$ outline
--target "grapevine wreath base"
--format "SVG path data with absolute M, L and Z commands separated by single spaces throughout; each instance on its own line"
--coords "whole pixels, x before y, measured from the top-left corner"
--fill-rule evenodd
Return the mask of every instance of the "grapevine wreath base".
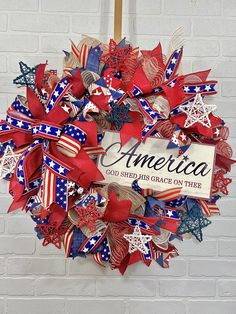
M 216 81 L 207 80 L 210 70 L 185 75 L 181 74 L 182 40 L 180 34 L 175 34 L 170 42 L 168 54 L 164 55 L 160 44 L 152 50 L 141 50 L 132 47 L 124 38 L 118 45 L 112 38 L 108 46 L 96 39 L 84 37 L 77 47 L 72 41 L 71 52 L 65 52 L 63 76 L 59 78 L 56 70 L 46 70 L 46 64 L 40 64 L 32 69 L 20 61 L 21 74 L 13 82 L 26 88 L 26 97 L 18 95 L 8 110 L 6 120 L 0 121 L 0 133 L 1 151 L 0 173 L 1 177 L 10 181 L 9 192 L 14 197 L 9 212 L 21 209 L 29 213 L 36 224 L 35 230 L 44 247 L 51 243 L 60 249 L 64 245 L 66 257 L 71 257 L 92 255 L 95 261 L 102 266 L 110 265 L 112 269 L 118 268 L 123 275 L 128 265 L 142 260 L 148 267 L 153 259 L 162 267 L 168 267 L 170 258 L 177 256 L 177 251 L 172 243 L 173 239 L 183 240 L 184 235 L 195 237 L 199 241 L 203 241 L 202 229 L 210 224 L 209 216 L 220 214 L 216 202 L 221 196 L 228 194 L 227 186 L 232 180 L 225 177 L 233 163 L 231 146 L 227 143 L 228 129 L 222 119 L 212 114 L 217 106 L 205 104 L 206 96 L 215 94 Z M 214 144 L 216 153 L 210 200 L 206 200 L 189 197 L 181 193 L 181 188 L 175 187 L 161 192 L 142 188 L 142 180 L 135 180 L 130 188 L 116 183 L 106 184 L 95 184 L 102 181 L 103 177 L 96 164 L 97 158 L 105 153 L 102 144 L 104 133 L 111 130 L 119 131 L 122 146 L 134 137 L 143 144 L 148 137 L 168 139 L 167 149 L 171 149 L 181 159 L 187 158 L 185 154 L 192 143 Z

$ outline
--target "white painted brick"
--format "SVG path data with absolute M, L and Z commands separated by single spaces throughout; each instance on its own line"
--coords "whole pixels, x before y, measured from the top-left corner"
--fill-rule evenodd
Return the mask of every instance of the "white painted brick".
M 0 298 L 0 312 L 1 314 L 5 314 L 5 311 L 4 313 L 5 309 L 5 303 L 3 298 Z
M 221 276 L 227 277 L 232 276 L 236 276 L 236 261 L 230 261 L 226 259 L 226 260 L 209 259 L 207 260 L 191 260 L 190 263 L 189 268 L 189 272 L 190 276 L 195 276 L 199 277 L 203 276 L 210 277 L 223 277 Z
M 19 88 L 14 84 L 13 83 L 13 79 L 17 76 L 13 75 L 10 76 L 6 75 L 0 75 L 0 93 L 7 94 L 14 93 L 14 95 L 17 95 L 19 92 Z
M 190 40 L 186 40 L 184 44 L 184 56 L 197 57 L 211 57 L 218 56 L 219 54 L 219 42 L 216 40 L 202 39 L 202 40 L 194 38 L 195 39 Z M 209 62 L 209 58 L 207 61 Z M 209 64 L 208 67 L 206 68 L 209 68 Z
M 12 258 L 8 258 L 7 265 L 7 270 L 8 274 L 13 275 L 30 275 L 34 274 L 37 275 L 61 275 L 65 274 L 65 261 L 64 259 L 54 258 L 37 258 L 23 257 L 25 258 L 17 257 L 10 257 Z
M 1 33 L 0 36 L 0 51 L 3 52 L 36 52 L 38 49 L 38 37 L 37 35 L 21 34 L 7 34 Z
M 174 15 L 188 15 L 186 16 L 193 15 L 212 15 L 212 16 L 216 15 L 220 15 L 221 11 L 221 1 L 219 0 L 206 0 L 208 1 L 202 0 L 195 1 L 185 0 L 181 0 L 181 5 L 179 0 L 165 0 L 164 3 L 164 13 Z
M 34 11 L 38 9 L 38 0 L 20 0 L 22 1 L 14 0 L 10 0 L 6 1 L 4 0 L 0 0 L 0 5 L 2 12 L 3 10 L 8 11 Z
M 232 256 L 236 256 L 236 240 L 231 239 L 229 240 L 223 240 L 223 239 L 219 241 L 219 256 L 227 256 L 231 257 Z
M 20 215 L 18 212 L 18 215 L 10 216 L 9 214 L 7 223 L 8 227 L 8 230 L 9 234 L 19 234 L 23 233 L 32 234 L 34 231 L 35 224 L 32 219 L 28 216 L 24 214 Z
M 126 14 L 140 14 L 144 15 L 149 14 L 153 14 L 157 15 L 161 13 L 161 0 L 150 0 L 146 1 L 140 0 L 124 0 L 123 3 L 123 13 Z M 114 11 L 114 1 L 107 0 L 103 0 L 104 10 L 106 12 L 113 13 Z
M 95 280 L 93 279 L 79 279 L 71 278 L 65 279 L 55 278 L 51 277 L 53 278 L 47 278 L 39 279 L 36 284 L 37 294 L 37 295 L 46 296 L 50 295 L 67 296 L 91 296 L 95 295 Z
M 199 69 L 202 70 L 211 68 L 212 69 L 210 75 L 215 78 L 223 78 L 221 77 L 227 78 L 225 77 L 233 78 L 235 77 L 236 69 L 236 62 L 232 61 L 218 61 L 217 59 L 213 61 L 205 60 L 198 59 L 198 60 L 193 61 L 193 71 L 198 71 Z
M 39 255 L 43 255 L 45 256 L 50 255 L 63 256 L 63 257 L 65 256 L 65 252 L 63 248 L 61 249 L 60 250 L 53 245 L 43 246 L 41 241 L 37 239 L 36 238 L 37 244 L 37 251 Z
M 236 8 L 235 1 L 233 0 L 223 0 L 223 14 L 227 16 L 236 16 Z
M 5 229 L 5 224 L 4 217 L 0 217 L 0 233 L 3 233 Z
M 9 314 L 52 314 L 89 314 L 93 313 L 135 314 L 153 313 L 176 314 L 234 314 L 236 307 L 235 268 L 236 244 L 234 227 L 236 219 L 236 166 L 231 173 L 235 179 L 230 188 L 230 196 L 219 201 L 222 216 L 211 219 L 213 224 L 204 230 L 204 242 L 199 244 L 196 240 L 173 241 L 181 256 L 170 261 L 170 269 L 163 269 L 154 261 L 149 269 L 141 263 L 131 266 L 122 278 L 118 270 L 105 269 L 95 264 L 92 258 L 69 260 L 64 258 L 64 249 L 58 250 L 52 245 L 43 248 L 42 241 L 38 240 L 33 229 L 35 225 L 28 216 L 17 211 L 14 215 L 6 213 L 12 197 L 7 196 L 8 184 L 0 182 L 0 275 L 0 293 L 5 300 L 0 298 L 0 313 Z M 219 113 L 230 128 L 231 135 L 229 142 L 236 152 L 236 138 L 235 75 L 236 71 L 235 0 L 145 0 L 123 0 L 123 36 L 142 49 L 153 49 L 160 40 L 165 54 L 171 33 L 179 26 L 185 26 L 185 43 L 183 61 L 183 73 L 213 68 L 210 78 L 219 80 L 217 97 L 208 97 L 207 102 L 217 104 Z M 24 94 L 24 90 L 12 85 L 12 81 L 19 73 L 18 62 L 22 60 L 31 66 L 48 60 L 49 68 L 62 68 L 63 50 L 70 50 L 70 38 L 77 44 L 81 38 L 81 33 L 89 34 L 107 42 L 113 34 L 113 1 L 107 0 L 49 0 L 0 0 L 0 118 L 5 117 L 5 112 L 17 93 Z M 215 279 L 218 283 L 217 294 L 215 295 Z M 185 305 L 190 302 L 186 311 Z M 5 219 L 5 229 L 2 228 Z M 5 278 L 7 270 L 9 275 Z M 157 297 L 160 291 L 161 297 Z
M 69 39 L 68 36 L 54 35 L 46 35 L 41 37 L 41 50 L 42 52 L 51 53 L 55 53 L 62 52 L 62 50 L 70 51 L 71 47 L 71 44 Z M 79 42 L 79 41 L 78 37 L 75 42 L 75 43 Z M 63 55 L 61 53 L 61 61 Z M 48 56 L 50 56 L 49 53 Z
M 223 56 L 232 56 L 232 57 L 236 56 L 236 40 L 230 39 L 232 40 L 222 40 L 222 52 Z
M 235 34 L 236 20 L 216 19 L 211 19 L 197 18 L 193 20 L 193 34 L 197 36 L 205 37 L 210 36 L 224 36 L 228 37 L 235 36 Z
M 236 82 L 234 81 L 223 81 L 222 84 L 222 93 L 221 91 L 222 96 L 227 97 L 236 97 L 236 87 L 235 89 Z
M 190 241 L 186 239 L 187 240 L 181 241 L 175 241 L 175 244 L 178 249 L 180 256 L 202 256 L 200 255 L 207 256 L 216 256 L 217 250 L 217 242 L 214 240 L 205 240 L 204 242 L 200 243 L 198 241 L 194 241 L 190 240 Z
M 4 257 L 0 257 L 0 274 L 3 274 L 5 271 L 5 258 Z
M 70 275 L 93 275 L 91 276 L 97 275 L 101 275 L 106 276 L 110 275 L 114 276 L 118 275 L 119 277 L 119 273 L 118 270 L 113 270 L 113 271 L 108 268 L 100 267 L 95 263 L 94 264 L 94 260 L 89 257 L 87 258 L 79 258 L 79 257 L 74 259 L 69 259 L 68 264 L 68 270 Z
M 20 296 L 29 295 L 33 295 L 34 293 L 34 279 L 16 278 L 1 278 L 0 281 L 0 295 Z
M 4 55 L 0 55 L 0 72 L 7 72 L 7 57 Z
M 235 314 L 236 302 L 236 301 L 217 301 L 213 300 L 211 301 L 195 300 L 197 301 L 189 301 L 188 306 L 187 304 L 188 312 L 190 314 L 200 314 L 198 313 L 205 314 Z
M 99 16 L 77 15 L 73 15 L 72 18 L 72 32 L 80 34 L 107 34 L 108 31 L 112 32 L 113 28 L 113 17 L 105 16 L 103 17 Z M 123 17 L 123 33 L 124 35 L 129 33 L 130 31 L 133 32 L 132 27 L 132 18 Z
M 218 287 L 219 291 L 219 295 L 223 297 L 235 297 L 236 295 L 236 280 L 219 280 Z
M 215 280 L 192 280 L 179 279 L 175 280 L 160 280 L 159 284 L 160 288 L 160 296 L 167 297 L 188 297 L 215 296 L 216 290 L 216 285 Z
M 7 314 L 43 314 L 65 314 L 65 303 L 63 299 L 57 298 L 49 299 L 31 298 L 25 299 L 27 298 L 9 298 L 7 301 Z
M 42 32 L 63 33 L 68 32 L 69 28 L 69 18 L 70 17 L 61 15 L 37 14 L 12 14 L 10 17 L 10 27 L 12 30 L 32 32 Z
M 236 200 L 231 198 L 225 198 L 221 200 L 219 200 L 217 204 L 219 205 L 221 216 L 235 217 L 236 216 L 235 205 Z M 234 168 L 235 170 L 235 167 Z
M 128 276 L 132 276 L 136 275 L 141 276 L 152 276 L 150 275 L 159 276 L 172 276 L 176 277 L 183 276 L 186 274 L 186 263 L 187 262 L 182 259 L 178 258 L 173 258 L 175 259 L 170 260 L 170 267 L 168 268 L 163 268 L 159 266 L 154 260 L 149 268 L 143 266 L 146 266 L 141 263 L 137 265 L 132 265 L 127 269 L 126 273 Z
M 218 100 L 214 102 L 217 106 L 217 111 L 215 111 L 217 115 L 218 115 L 224 118 L 228 118 L 234 116 L 236 112 L 235 103 L 235 102 L 230 100 L 230 99 L 225 98 L 222 100 Z M 227 119 L 226 122 L 227 124 Z
M 94 299 L 80 300 L 68 300 L 67 303 L 67 314 L 78 314 L 78 308 L 80 312 L 80 313 L 87 314 L 95 313 L 98 314 L 103 314 L 112 312 L 112 314 L 124 314 L 125 312 L 125 306 L 123 301 L 118 299 L 119 298 L 110 300 L 112 299 L 100 300 L 96 299 L 92 298 Z
M 5 214 L 7 214 L 7 209 L 8 211 L 9 206 L 11 203 L 12 202 L 11 197 L 10 198 L 7 191 L 6 195 L 2 196 L 4 195 L 1 195 L 1 200 L 0 213 Z M 5 114 L 4 117 L 5 119 Z
M 7 15 L 5 14 L 0 14 L 0 31 L 6 31 L 7 29 Z
M 147 276 L 151 275 L 162 276 L 168 275 L 173 276 L 182 276 L 186 274 L 186 262 L 178 258 L 174 258 L 176 259 L 170 261 L 170 268 L 164 269 L 160 267 L 154 260 L 150 267 L 146 267 L 141 263 L 134 265 L 130 265 L 127 270 L 126 273 L 127 276 Z M 110 270 L 109 267 L 105 268 L 99 266 L 95 264 L 93 260 L 88 258 L 84 259 L 85 258 L 77 258 L 72 261 L 70 258 L 68 267 L 69 271 L 69 274 L 74 275 L 93 275 L 116 276 L 120 277 L 119 270 Z
M 62 54 L 57 56 L 53 55 L 45 55 L 43 54 L 31 56 L 25 55 L 15 55 L 10 57 L 10 67 L 11 71 L 15 73 L 16 77 L 20 73 L 19 62 L 22 61 L 28 65 L 28 66 L 32 67 L 38 64 L 47 62 L 48 65 L 47 65 L 46 69 L 57 69 L 58 73 L 62 73 L 63 67 L 63 53 L 60 53 Z
M 212 223 L 208 227 L 204 229 L 204 235 L 209 236 L 222 236 L 235 237 L 236 235 L 236 219 L 230 219 L 227 220 L 220 217 L 218 218 L 214 217 L 216 218 L 211 218 Z
M 45 11 L 50 11 L 54 13 L 56 12 L 54 11 L 63 12 L 70 12 L 89 13 L 93 13 L 98 11 L 100 2 L 99 0 L 91 0 L 87 2 L 83 0 L 71 0 L 67 1 L 59 0 L 52 0 L 48 1 L 46 0 L 42 0 L 42 10 Z
M 229 188 L 228 191 L 229 189 L 229 194 L 230 196 L 235 198 L 236 196 L 236 180 L 233 178 L 232 177 L 233 180 L 231 184 L 230 183 Z
M 182 301 L 172 300 L 143 300 L 137 300 L 139 299 L 135 300 L 128 301 L 128 304 L 129 314 L 145 314 L 143 313 L 154 314 L 160 313 L 167 314 L 184 314 L 185 312 L 185 306 L 183 302 Z
M 139 279 L 129 279 L 124 278 L 118 279 L 119 278 L 115 279 L 97 279 L 97 285 L 96 287 L 98 296 L 138 296 L 142 295 L 143 297 L 147 296 L 151 297 L 156 295 L 156 283 L 154 280 L 150 279 L 141 280 Z
M 33 254 L 35 250 L 35 237 L 27 237 L 23 236 L 19 237 L 15 237 L 2 235 L 0 238 L 0 254 L 17 254 L 21 255 L 28 254 Z
M 5 114 L 8 107 L 8 105 L 7 96 L 2 96 L 4 95 L 0 96 L 0 113 L 4 113 Z M 5 181 L 1 180 L 0 185 L 0 194 L 2 194 L 7 193 L 7 189 L 6 186 Z
M 170 18 L 164 17 L 135 17 L 134 24 L 134 32 L 135 34 L 152 35 L 171 35 L 178 27 L 183 26 L 184 28 L 185 35 L 189 35 L 190 33 L 190 19 L 184 18 L 171 18 L 171 24 L 170 22 Z

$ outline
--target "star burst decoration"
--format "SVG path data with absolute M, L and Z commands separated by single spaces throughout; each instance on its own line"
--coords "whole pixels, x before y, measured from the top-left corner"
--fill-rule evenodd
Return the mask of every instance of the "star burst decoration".
M 194 124 L 196 123 L 200 123 L 204 126 L 208 128 L 212 127 L 211 126 L 211 122 L 209 116 L 209 114 L 213 112 L 217 107 L 216 105 L 205 104 L 200 93 L 197 93 L 192 104 L 181 105 L 179 106 L 179 110 L 187 115 L 184 126 L 186 128 L 190 127 Z
M 80 228 L 84 226 L 88 227 L 91 232 L 94 232 L 96 229 L 96 220 L 102 218 L 103 214 L 97 210 L 94 200 L 91 200 L 86 207 L 80 206 L 75 207 L 75 211 L 76 211 L 78 215 L 80 220 L 79 221 L 77 224 L 77 227 Z
M 17 85 L 29 87 L 33 89 L 35 89 L 36 88 L 35 83 L 35 77 L 37 66 L 31 68 L 24 63 L 24 62 L 21 61 L 19 62 L 20 70 L 22 74 L 17 77 L 13 80 L 13 83 Z
M 152 236 L 150 235 L 142 235 L 140 228 L 137 224 L 134 229 L 134 230 L 133 234 L 124 234 L 124 236 L 123 236 L 129 243 L 129 252 L 130 254 L 138 250 L 139 251 L 144 254 L 148 254 L 149 249 L 148 248 L 145 244 L 151 241 L 152 240 Z
M 179 234 L 192 233 L 200 243 L 203 239 L 202 229 L 212 223 L 211 222 L 211 221 L 207 219 L 205 215 L 203 213 L 198 203 L 192 199 L 188 199 L 186 203 L 187 205 L 187 212 L 179 211 L 179 214 L 181 218 L 181 223 L 178 229 L 177 234 Z
M 14 172 L 14 170 L 20 156 L 20 154 L 15 154 L 11 146 L 7 145 L 4 151 L 4 153 L 1 159 L 0 160 L 0 179 L 6 178 L 9 175 Z
M 128 115 L 129 110 L 130 106 L 131 105 L 127 104 L 123 106 L 119 106 L 118 104 L 114 103 L 110 104 L 110 105 L 112 109 L 110 114 L 106 117 L 107 120 L 113 123 L 114 123 L 115 127 L 119 132 L 125 122 L 132 122 L 132 120 Z

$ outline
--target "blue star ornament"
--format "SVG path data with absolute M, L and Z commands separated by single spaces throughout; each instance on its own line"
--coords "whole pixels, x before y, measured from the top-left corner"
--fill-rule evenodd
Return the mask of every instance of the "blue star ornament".
M 186 205 L 187 207 L 187 212 L 179 211 L 179 214 L 181 218 L 181 223 L 178 229 L 177 234 L 179 234 L 192 233 L 200 243 L 203 239 L 202 229 L 206 227 L 210 224 L 211 224 L 211 221 L 207 219 L 205 215 L 203 213 L 200 206 L 197 202 L 192 199 L 187 199 Z
M 107 120 L 113 123 L 114 123 L 115 127 L 119 132 L 123 126 L 124 123 L 127 122 L 132 122 L 132 119 L 128 116 L 129 108 L 130 110 L 130 105 L 128 104 L 123 106 L 119 106 L 119 105 L 115 103 L 111 103 L 110 105 L 112 110 L 111 111 L 109 115 L 107 116 Z
M 21 74 L 13 80 L 13 83 L 17 85 L 29 87 L 33 89 L 35 89 L 36 88 L 35 83 L 35 78 L 36 70 L 38 65 L 32 68 L 31 68 L 23 62 L 21 60 L 19 63 Z

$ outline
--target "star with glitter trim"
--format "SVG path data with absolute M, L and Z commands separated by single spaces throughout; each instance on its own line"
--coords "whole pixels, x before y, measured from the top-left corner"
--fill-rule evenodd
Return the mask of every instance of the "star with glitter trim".
M 18 161 L 20 155 L 14 153 L 12 148 L 10 147 L 12 146 L 7 145 L 5 149 L 4 153 L 1 159 L 0 160 L 0 179 L 6 178 L 9 175 L 13 172 Z
M 152 240 L 152 236 L 150 235 L 142 235 L 139 225 L 136 225 L 134 229 L 134 230 L 133 234 L 124 234 L 124 236 L 123 236 L 129 243 L 129 252 L 130 254 L 138 250 L 139 251 L 144 254 L 148 254 L 149 250 L 147 246 L 145 244 L 151 241 Z
M 195 200 L 191 199 L 187 199 L 186 205 L 187 207 L 187 212 L 179 211 L 179 214 L 181 218 L 181 223 L 176 233 L 181 235 L 187 233 L 192 233 L 200 243 L 203 239 L 202 229 L 206 227 L 210 224 L 211 224 L 211 221 L 207 219 L 205 215 L 203 213 L 199 204 Z
M 22 74 L 17 77 L 13 80 L 13 83 L 17 85 L 29 87 L 33 89 L 37 88 L 36 87 L 35 82 L 35 78 L 36 70 L 38 66 L 31 68 L 23 62 L 21 61 L 19 62 L 20 70 Z
M 131 116 L 130 118 L 128 115 L 128 114 L 130 106 L 131 105 L 127 104 L 123 106 L 119 106 L 118 104 L 114 103 L 110 104 L 110 105 L 112 109 L 110 113 L 106 118 L 107 118 L 107 120 L 113 123 L 114 123 L 115 128 L 119 131 L 122 129 L 124 123 L 127 122 L 132 122 Z
M 77 212 L 79 218 L 79 222 L 77 223 L 77 227 L 80 228 L 84 226 L 86 226 L 92 232 L 94 232 L 96 229 L 96 221 L 101 218 L 102 218 L 103 214 L 97 210 L 94 200 L 90 200 L 86 207 L 80 206 L 75 207 L 75 211 Z

